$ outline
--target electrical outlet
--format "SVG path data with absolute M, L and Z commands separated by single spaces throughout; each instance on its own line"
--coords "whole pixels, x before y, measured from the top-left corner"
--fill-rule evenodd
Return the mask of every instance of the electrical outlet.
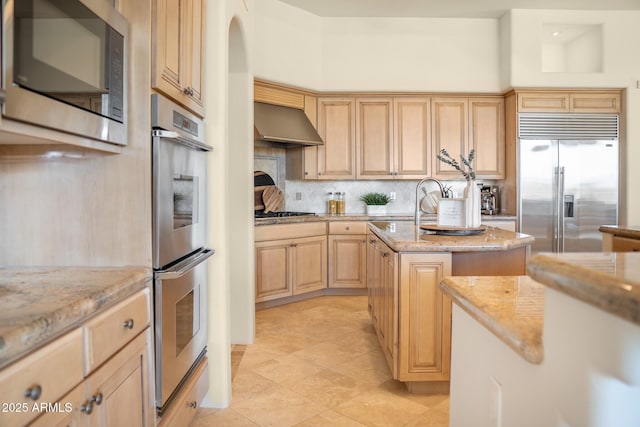
M 299 201 L 302 200 L 302 193 L 300 192 L 296 192 L 295 195 L 295 200 Z
M 390 192 L 390 195 L 389 196 L 391 200 L 396 200 L 396 192 Z

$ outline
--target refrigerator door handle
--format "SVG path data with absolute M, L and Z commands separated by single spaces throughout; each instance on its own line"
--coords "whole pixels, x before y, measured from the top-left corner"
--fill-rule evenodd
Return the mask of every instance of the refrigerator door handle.
M 558 173 L 557 204 L 557 223 L 558 228 L 557 251 L 559 253 L 564 253 L 564 184 L 565 172 L 564 167 L 558 167 Z

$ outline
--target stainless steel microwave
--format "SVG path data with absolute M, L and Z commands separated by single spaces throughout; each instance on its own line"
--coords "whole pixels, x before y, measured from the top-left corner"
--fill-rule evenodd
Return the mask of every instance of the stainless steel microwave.
M 2 114 L 4 118 L 65 132 L 101 141 L 123 145 L 127 145 L 127 53 L 128 23 L 107 0 L 2 0 L 2 89 L 3 93 Z

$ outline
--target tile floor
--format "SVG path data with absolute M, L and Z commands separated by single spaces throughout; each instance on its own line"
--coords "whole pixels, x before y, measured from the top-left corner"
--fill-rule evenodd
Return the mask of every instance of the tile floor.
M 404 385 L 392 379 L 368 315 L 366 296 L 326 296 L 256 312 L 256 343 L 249 346 L 234 346 L 232 353 L 233 379 L 233 396 L 229 409 L 199 409 L 193 427 L 223 426 L 227 427 L 246 426 L 391 426 L 448 426 L 448 410 L 449 400 L 447 395 L 414 395 L 407 392 Z

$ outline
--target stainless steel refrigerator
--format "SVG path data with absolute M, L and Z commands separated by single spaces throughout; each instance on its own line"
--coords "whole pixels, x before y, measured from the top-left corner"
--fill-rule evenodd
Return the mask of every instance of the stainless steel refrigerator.
M 518 219 L 520 232 L 532 235 L 536 238 L 532 246 L 532 252 L 597 252 L 602 250 L 599 226 L 604 224 L 617 225 L 618 221 L 619 156 L 617 115 L 577 114 L 530 114 L 519 114 L 518 167 Z

